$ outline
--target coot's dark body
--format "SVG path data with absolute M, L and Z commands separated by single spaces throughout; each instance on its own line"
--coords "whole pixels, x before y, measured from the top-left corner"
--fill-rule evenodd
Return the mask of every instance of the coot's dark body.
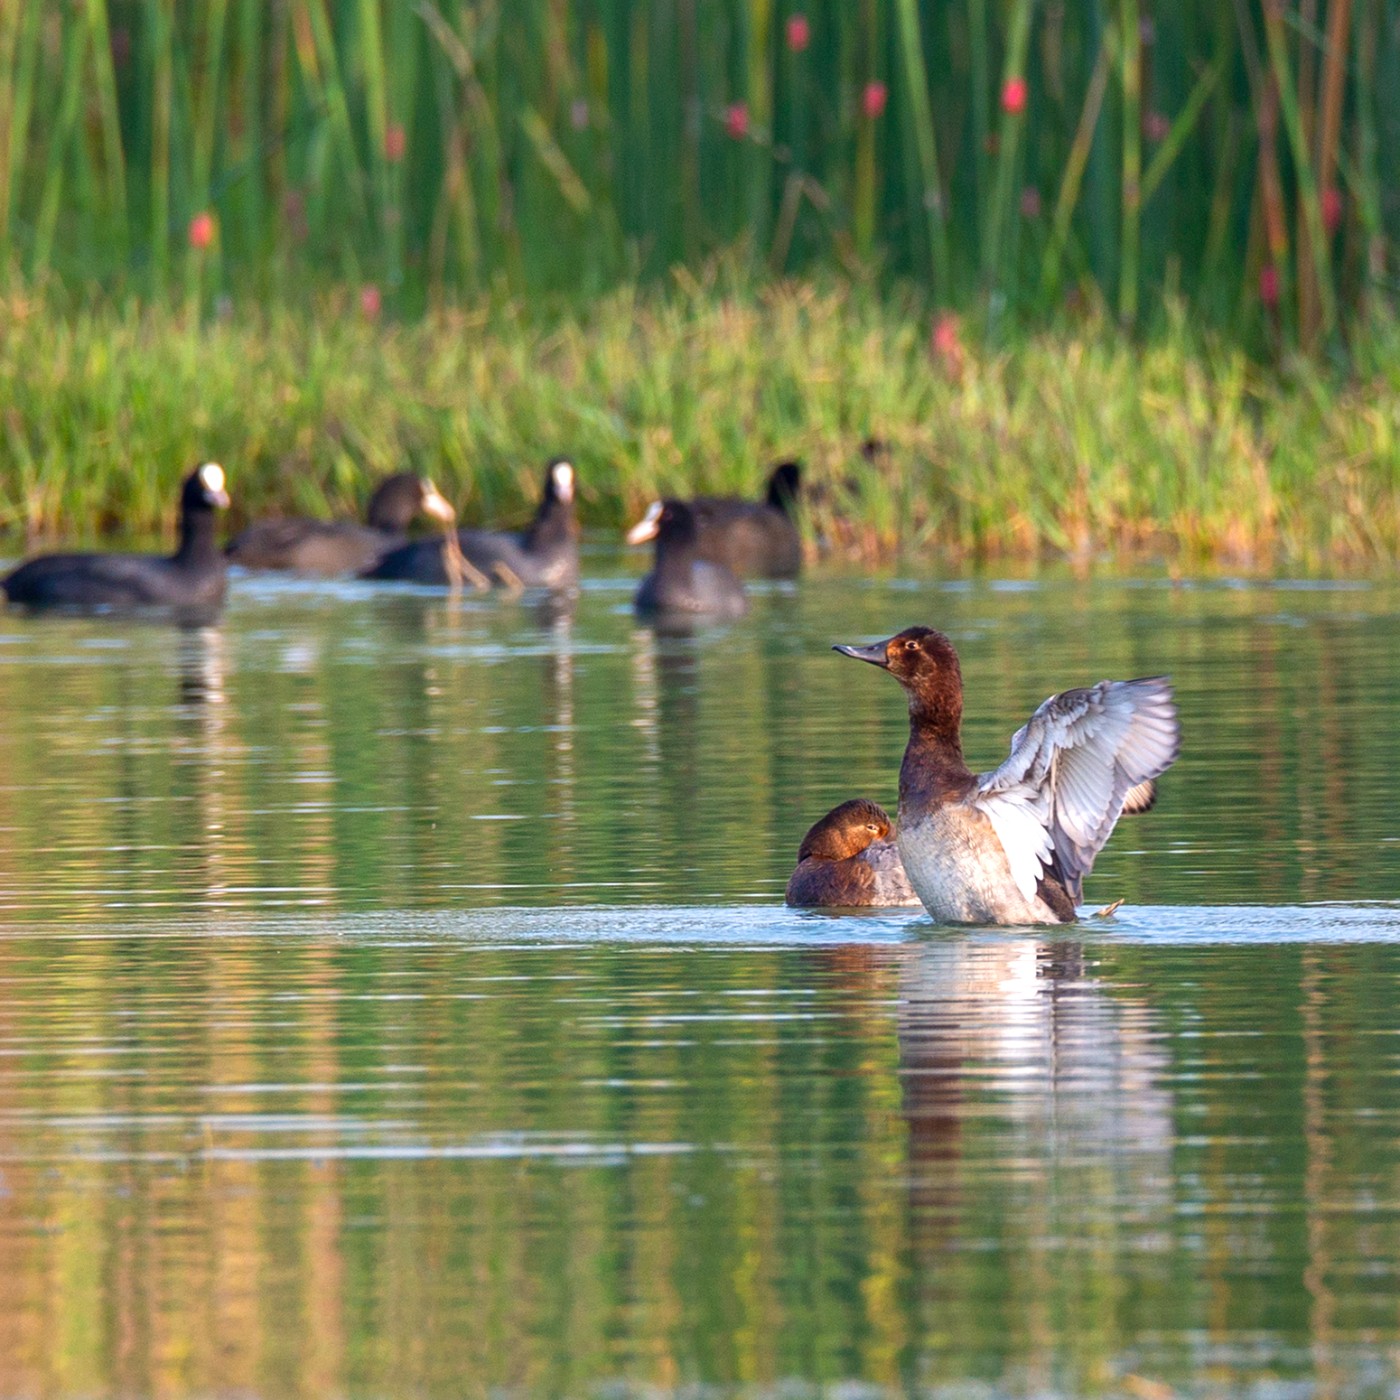
M 574 588 L 578 580 L 578 528 L 575 511 L 575 478 L 572 466 L 561 459 L 550 464 L 540 505 L 530 526 L 522 532 L 499 532 L 467 528 L 457 531 L 458 544 L 468 564 L 490 584 L 558 589 Z M 412 542 L 390 552 L 361 576 L 376 580 L 393 580 L 444 586 L 450 583 L 443 542 L 434 540 Z
M 655 561 L 652 571 L 643 579 L 633 602 L 638 613 L 725 617 L 739 617 L 747 611 L 747 600 L 740 582 L 727 567 L 699 558 L 697 520 L 688 503 L 668 499 L 656 505 L 643 522 L 651 533 L 639 536 L 640 524 L 628 536 L 634 543 L 646 538 L 655 538 Z
M 701 496 L 685 502 L 695 521 L 697 558 L 723 567 L 739 577 L 794 577 L 801 568 L 801 541 L 794 517 L 800 482 L 800 465 L 786 461 L 773 470 L 763 502 L 733 497 Z M 655 538 L 655 522 L 662 505 L 658 500 L 625 536 L 630 545 Z
M 452 508 L 429 480 L 408 472 L 389 477 L 376 489 L 367 508 L 367 524 L 300 518 L 254 522 L 238 534 L 225 549 L 230 562 L 249 569 L 288 571 L 309 575 L 331 576 L 361 574 L 373 568 L 386 554 L 408 542 L 407 531 L 414 520 L 421 515 L 449 526 L 455 517 Z
M 33 608 L 55 608 L 112 610 L 154 608 L 201 611 L 216 610 L 222 603 L 226 588 L 226 564 L 216 540 L 216 511 L 228 505 L 224 474 L 219 465 L 209 462 L 190 474 L 182 487 L 179 549 L 171 557 L 106 553 L 41 555 L 23 563 L 0 582 L 10 603 Z
M 800 465 L 794 461 L 780 464 L 770 476 L 764 501 L 753 501 L 732 497 L 700 496 L 689 502 L 699 529 L 699 558 L 724 566 L 740 577 L 789 578 L 799 574 L 802 561 L 801 539 L 794 517 L 800 482 Z

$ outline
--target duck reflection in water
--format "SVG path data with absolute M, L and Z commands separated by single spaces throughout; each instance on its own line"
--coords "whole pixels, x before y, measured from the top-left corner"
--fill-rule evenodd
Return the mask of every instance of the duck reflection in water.
M 229 797 L 227 785 L 231 754 L 226 684 L 228 661 L 224 634 L 218 626 L 184 626 L 179 630 L 175 662 L 175 694 L 173 735 L 178 759 L 172 770 L 171 800 L 186 805 L 188 815 L 182 823 L 183 833 L 173 864 L 180 887 L 195 893 L 196 901 L 212 911 L 227 908 L 229 886 L 238 882 L 231 874 L 231 863 L 236 860 L 227 840 Z M 168 870 L 152 876 L 153 882 L 162 882 L 170 875 Z
M 185 706 L 196 706 L 222 704 L 226 698 L 224 687 L 227 663 L 222 632 L 216 627 L 201 625 L 181 627 L 177 657 L 177 691 L 178 703 Z
M 1171 1067 L 1151 1008 L 1094 976 L 1083 945 L 1075 941 L 1039 942 L 1031 938 L 972 935 L 908 947 L 900 963 L 897 1029 L 903 1114 L 907 1125 L 911 1240 L 919 1265 L 919 1288 L 929 1305 L 940 1307 L 966 1284 L 948 1276 L 947 1252 L 963 1256 L 990 1243 L 1026 1258 L 1053 1257 L 1056 1239 L 1090 1236 L 1098 1239 L 1101 1258 L 1093 1267 L 1113 1272 L 1172 1227 L 1173 1098 L 1165 1087 Z M 1085 1285 L 1083 1278 L 1062 1285 L 1063 1299 L 1045 1299 L 1045 1307 L 1073 1306 Z
M 952 1329 L 981 1331 L 988 1346 L 1026 1354 L 1057 1330 L 1018 1313 L 1018 1306 L 966 1308 L 990 1286 L 1004 1287 L 1007 1258 L 1038 1294 L 1030 1312 L 1095 1327 L 1102 1319 L 1088 1316 L 1109 1281 L 1140 1267 L 1135 1261 L 1174 1230 L 1172 1155 L 1177 1146 L 1164 1031 L 1151 1007 L 1099 975 L 1083 943 L 988 933 L 939 933 L 915 945 L 850 945 L 810 954 L 850 1001 L 850 1016 L 865 1019 L 894 999 L 901 1113 L 905 1126 L 907 1230 L 916 1334 L 928 1348 Z M 1066 1239 L 1093 1239 L 1094 1249 L 1061 1273 L 1054 1266 Z

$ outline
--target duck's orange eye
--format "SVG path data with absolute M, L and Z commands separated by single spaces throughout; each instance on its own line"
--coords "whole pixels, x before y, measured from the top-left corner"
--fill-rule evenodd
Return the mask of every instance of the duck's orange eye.
M 880 829 L 877 823 L 867 823 L 867 829 L 873 833 L 878 833 Z

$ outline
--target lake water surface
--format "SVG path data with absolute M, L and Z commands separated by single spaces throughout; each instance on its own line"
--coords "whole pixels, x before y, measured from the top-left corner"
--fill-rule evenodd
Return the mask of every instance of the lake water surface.
M 576 607 L 241 579 L 216 629 L 0 614 L 0 1396 L 584 1396 L 1390 1396 L 1400 1392 L 1400 588 L 1392 583 L 855 580 L 835 575 L 757 590 L 750 619 L 687 637 L 659 637 L 629 615 L 630 582 L 606 556 Z M 921 621 L 946 629 L 964 658 L 969 760 L 988 767 L 1047 693 L 1102 677 L 1172 674 L 1186 743 L 1152 814 L 1124 821 L 1087 884 L 1088 909 L 1125 899 L 1116 917 L 1049 932 L 939 930 L 916 913 L 844 918 L 784 911 L 781 894 L 802 831 L 834 802 L 862 794 L 893 805 L 906 715 L 895 683 L 828 651 Z

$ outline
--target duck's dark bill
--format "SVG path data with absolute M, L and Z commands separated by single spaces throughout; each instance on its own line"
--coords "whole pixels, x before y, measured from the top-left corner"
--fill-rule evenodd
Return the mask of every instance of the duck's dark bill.
M 834 650 L 844 655 L 883 667 L 888 666 L 887 641 L 882 641 L 866 646 L 858 646 L 838 644 L 833 646 Z

